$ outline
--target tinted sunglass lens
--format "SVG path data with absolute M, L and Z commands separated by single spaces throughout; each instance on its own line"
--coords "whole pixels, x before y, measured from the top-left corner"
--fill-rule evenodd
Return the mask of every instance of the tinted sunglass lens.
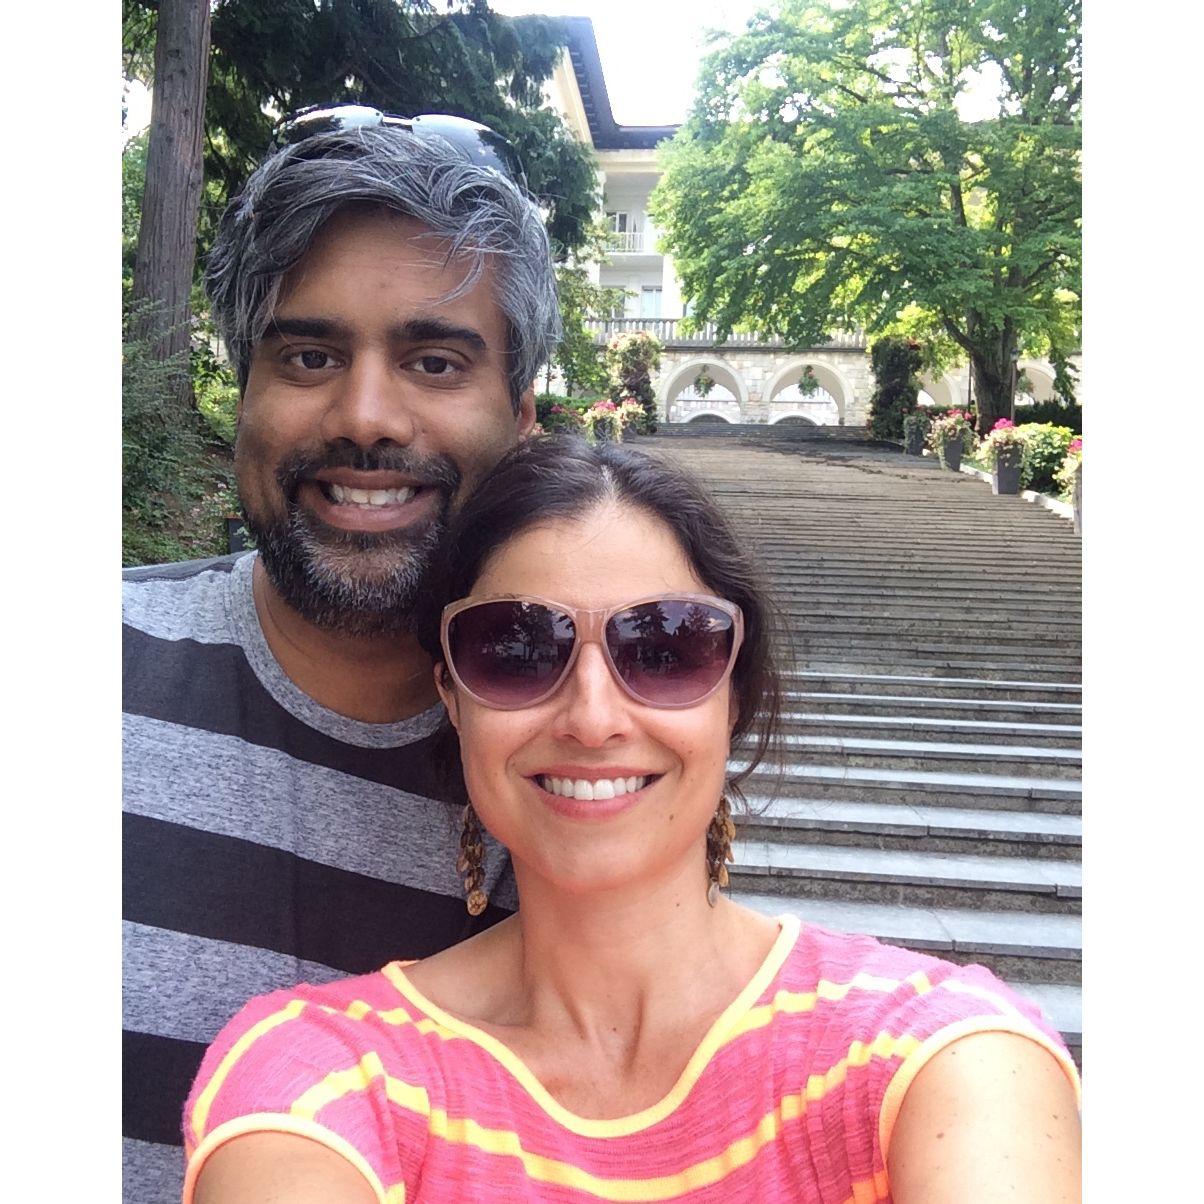
M 342 105 L 299 112 L 282 121 L 276 130 L 275 139 L 277 145 L 291 145 L 313 136 L 363 127 L 375 127 L 381 125 L 383 116 L 380 110 L 368 106 Z
M 607 649 L 621 678 L 636 696 L 654 705 L 688 705 L 705 697 L 721 680 L 729 662 L 734 640 L 734 623 L 731 616 L 719 608 L 701 602 L 669 599 L 637 605 L 613 616 L 606 626 Z
M 575 638 L 575 628 L 571 617 L 541 605 L 516 601 L 494 601 L 467 608 L 454 616 L 448 626 L 448 646 L 455 671 L 468 690 L 484 701 L 501 707 L 522 707 L 544 695 L 559 678 L 571 654 Z

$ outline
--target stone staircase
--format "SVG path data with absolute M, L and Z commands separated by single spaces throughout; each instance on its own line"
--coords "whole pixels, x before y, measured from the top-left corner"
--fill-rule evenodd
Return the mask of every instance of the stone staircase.
M 862 932 L 959 962 L 983 963 L 1041 1005 L 1079 1057 L 1081 1046 L 1081 779 L 1080 544 L 1068 521 L 1015 497 L 994 497 L 982 482 L 864 440 L 802 440 L 762 427 L 756 436 L 652 437 L 638 443 L 691 469 L 706 482 L 761 555 L 780 610 L 784 659 L 783 766 L 761 768 L 745 783 L 751 813 L 739 817 L 732 895 L 774 915 L 787 910 L 831 928 Z

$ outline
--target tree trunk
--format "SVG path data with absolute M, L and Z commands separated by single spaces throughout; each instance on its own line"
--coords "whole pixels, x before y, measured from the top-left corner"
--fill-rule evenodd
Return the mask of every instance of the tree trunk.
M 994 333 L 994 337 L 981 337 L 986 332 L 978 331 L 977 349 L 971 356 L 971 368 L 977 412 L 977 430 L 980 436 L 985 436 L 1000 418 L 1011 418 L 1013 414 L 1013 399 L 1015 380 L 1015 364 L 1012 357 L 1016 346 L 1016 336 L 1009 324 L 1004 330 Z
M 181 418 L 191 409 L 192 396 L 186 361 L 190 338 L 189 298 L 194 272 L 197 225 L 203 178 L 202 146 L 210 37 L 210 0 L 161 0 L 158 13 L 151 118 L 144 191 L 132 291 L 133 301 L 147 306 L 138 324 L 138 334 L 153 339 L 154 354 L 161 362 L 178 355 L 183 358 L 171 400 Z

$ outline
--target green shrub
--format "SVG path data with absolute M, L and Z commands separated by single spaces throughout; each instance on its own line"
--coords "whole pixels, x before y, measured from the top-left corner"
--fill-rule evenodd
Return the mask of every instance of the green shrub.
M 651 382 L 652 374 L 659 368 L 663 346 L 659 340 L 643 329 L 616 335 L 607 345 L 604 357 L 607 368 L 607 381 L 610 399 L 618 403 L 630 399 L 640 404 L 644 411 L 643 433 L 654 433 L 656 429 L 656 404 Z
M 225 517 L 238 508 L 230 451 L 222 444 L 211 446 L 211 434 L 194 410 L 190 420 L 181 421 L 171 393 L 181 368 L 187 371 L 184 354 L 164 363 L 154 356 L 150 339 L 136 333 L 143 307 L 128 309 L 123 322 L 123 400 L 122 423 L 123 480 L 122 565 L 156 563 L 222 554 L 228 550 Z M 213 400 L 213 413 L 220 414 L 223 402 Z
M 871 363 L 876 385 L 871 397 L 867 427 L 875 439 L 903 439 L 903 420 L 916 408 L 919 386 L 917 375 L 923 358 L 919 344 L 903 338 L 885 337 L 875 342 L 871 349 Z
M 1016 427 L 1017 432 L 1024 439 L 1024 451 L 1021 476 L 1021 487 L 1045 493 L 1056 492 L 1056 475 L 1061 468 L 1074 433 L 1069 427 L 1062 427 L 1047 424 L 1026 424 Z
M 1026 405 L 1016 405 L 1015 410 L 1015 421 L 1019 424 L 1050 424 L 1069 428 L 1076 434 L 1082 434 L 1082 412 L 1080 404 L 1065 405 L 1056 400 L 1049 400 Z

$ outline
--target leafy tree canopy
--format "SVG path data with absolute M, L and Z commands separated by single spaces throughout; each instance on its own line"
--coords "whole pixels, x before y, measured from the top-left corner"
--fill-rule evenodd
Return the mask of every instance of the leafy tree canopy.
M 700 72 L 700 94 L 689 120 L 666 151 L 666 172 L 653 198 L 653 211 L 698 319 L 715 320 L 724 331 L 748 323 L 801 345 L 813 345 L 838 327 L 912 335 L 930 343 L 928 363 L 964 356 L 972 363 L 981 422 L 987 426 L 1009 409 L 1013 352 L 1050 357 L 1069 390 L 1066 357 L 1077 348 L 1081 282 L 1080 90 L 1081 52 L 1079 0 L 833 0 L 829 3 L 783 0 L 776 13 L 759 13 L 744 33 L 712 53 Z M 976 92 L 997 82 L 999 102 L 985 119 L 963 111 Z
M 485 0 L 323 0 L 213 0 L 210 73 L 206 103 L 205 195 L 201 219 L 201 247 L 207 246 L 226 201 L 237 192 L 269 146 L 274 118 L 310 104 L 329 102 L 359 103 L 409 115 L 435 111 L 467 117 L 496 129 L 515 145 L 526 169 L 529 185 L 548 210 L 548 231 L 561 258 L 584 243 L 594 213 L 596 184 L 589 152 L 574 140 L 558 115 L 543 105 L 542 85 L 550 76 L 565 40 L 559 23 L 541 16 L 506 18 L 490 11 Z M 151 83 L 157 0 L 123 0 L 123 53 L 126 76 Z

